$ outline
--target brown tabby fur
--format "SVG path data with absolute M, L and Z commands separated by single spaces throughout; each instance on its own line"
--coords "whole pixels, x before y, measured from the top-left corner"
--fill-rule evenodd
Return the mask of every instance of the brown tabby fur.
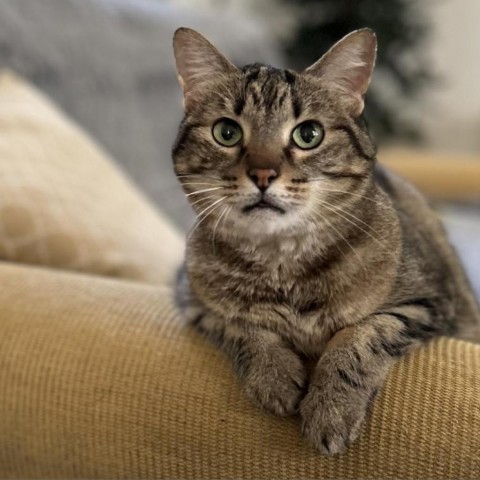
M 303 74 L 256 64 L 237 69 L 197 32 L 179 28 L 174 41 L 178 71 L 185 95 L 185 115 L 173 151 L 175 171 L 199 218 L 188 239 L 185 268 L 179 279 L 178 299 L 187 317 L 230 356 L 249 397 L 266 410 L 283 416 L 300 412 L 303 433 L 314 447 L 327 455 L 343 451 L 357 436 L 368 409 L 394 360 L 436 335 L 461 334 L 469 328 L 474 330 L 479 320 L 478 307 L 459 262 L 446 237 L 443 226 L 422 196 L 407 182 L 376 165 L 375 148 L 360 114 L 375 58 L 375 36 L 368 30 L 357 31 L 346 38 Z M 324 126 L 325 138 L 317 148 L 303 151 L 292 144 L 291 132 L 298 123 L 314 119 Z M 222 147 L 212 137 L 212 125 L 223 116 L 232 119 L 242 126 L 244 138 L 237 147 Z M 252 167 L 278 169 L 279 175 L 263 194 L 247 174 Z M 264 198 L 279 208 L 244 210 Z

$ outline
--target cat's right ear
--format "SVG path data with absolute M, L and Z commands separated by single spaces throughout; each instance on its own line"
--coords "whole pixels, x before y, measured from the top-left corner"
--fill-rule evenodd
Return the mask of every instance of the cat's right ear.
M 184 93 L 184 103 L 186 109 L 195 100 L 208 83 L 222 76 L 238 72 L 238 69 L 231 63 L 204 37 L 194 30 L 187 28 L 180 28 L 175 31 L 173 41 L 174 53 L 179 81 Z

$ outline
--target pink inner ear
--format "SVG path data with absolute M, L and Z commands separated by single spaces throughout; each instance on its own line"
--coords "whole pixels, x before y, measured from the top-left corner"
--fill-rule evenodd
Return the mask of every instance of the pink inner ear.
M 196 82 L 197 77 L 201 78 L 202 70 L 206 62 L 202 57 L 208 55 L 206 47 L 198 44 L 201 42 L 192 42 L 190 37 L 186 34 L 176 36 L 174 45 L 177 70 L 180 83 L 185 92 L 186 92 L 192 89 Z
M 358 52 L 352 52 L 349 51 L 345 52 L 345 64 L 349 69 L 345 72 L 339 72 L 341 76 L 343 76 L 347 88 L 353 93 L 363 97 L 365 94 L 368 88 L 373 70 L 375 59 L 375 51 L 372 52 L 367 50 L 359 49 L 357 45 Z
M 177 71 L 179 76 L 180 82 L 185 94 L 189 93 L 194 90 L 196 86 L 206 82 L 226 73 L 231 73 L 237 69 L 204 37 L 194 30 L 181 28 L 175 33 L 174 40 L 174 49 Z
M 352 33 L 346 36 L 335 45 L 318 61 L 307 70 L 307 72 L 318 76 L 356 98 L 362 100 L 368 88 L 374 67 L 376 54 L 376 39 L 374 33 L 368 30 L 361 30 Z

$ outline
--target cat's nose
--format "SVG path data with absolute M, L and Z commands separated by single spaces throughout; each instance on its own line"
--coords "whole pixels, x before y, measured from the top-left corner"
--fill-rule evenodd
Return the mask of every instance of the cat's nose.
M 278 172 L 273 169 L 265 169 L 255 168 L 248 171 L 248 176 L 257 186 L 262 192 L 266 191 L 275 178 L 278 177 Z

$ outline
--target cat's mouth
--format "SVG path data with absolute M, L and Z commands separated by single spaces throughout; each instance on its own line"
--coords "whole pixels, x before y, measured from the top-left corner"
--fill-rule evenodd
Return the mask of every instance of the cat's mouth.
M 243 210 L 244 213 L 248 213 L 258 209 L 259 210 L 265 209 L 266 210 L 271 210 L 281 214 L 285 214 L 285 210 L 284 210 L 278 206 L 264 199 L 262 199 L 257 202 L 251 205 L 244 207 Z

